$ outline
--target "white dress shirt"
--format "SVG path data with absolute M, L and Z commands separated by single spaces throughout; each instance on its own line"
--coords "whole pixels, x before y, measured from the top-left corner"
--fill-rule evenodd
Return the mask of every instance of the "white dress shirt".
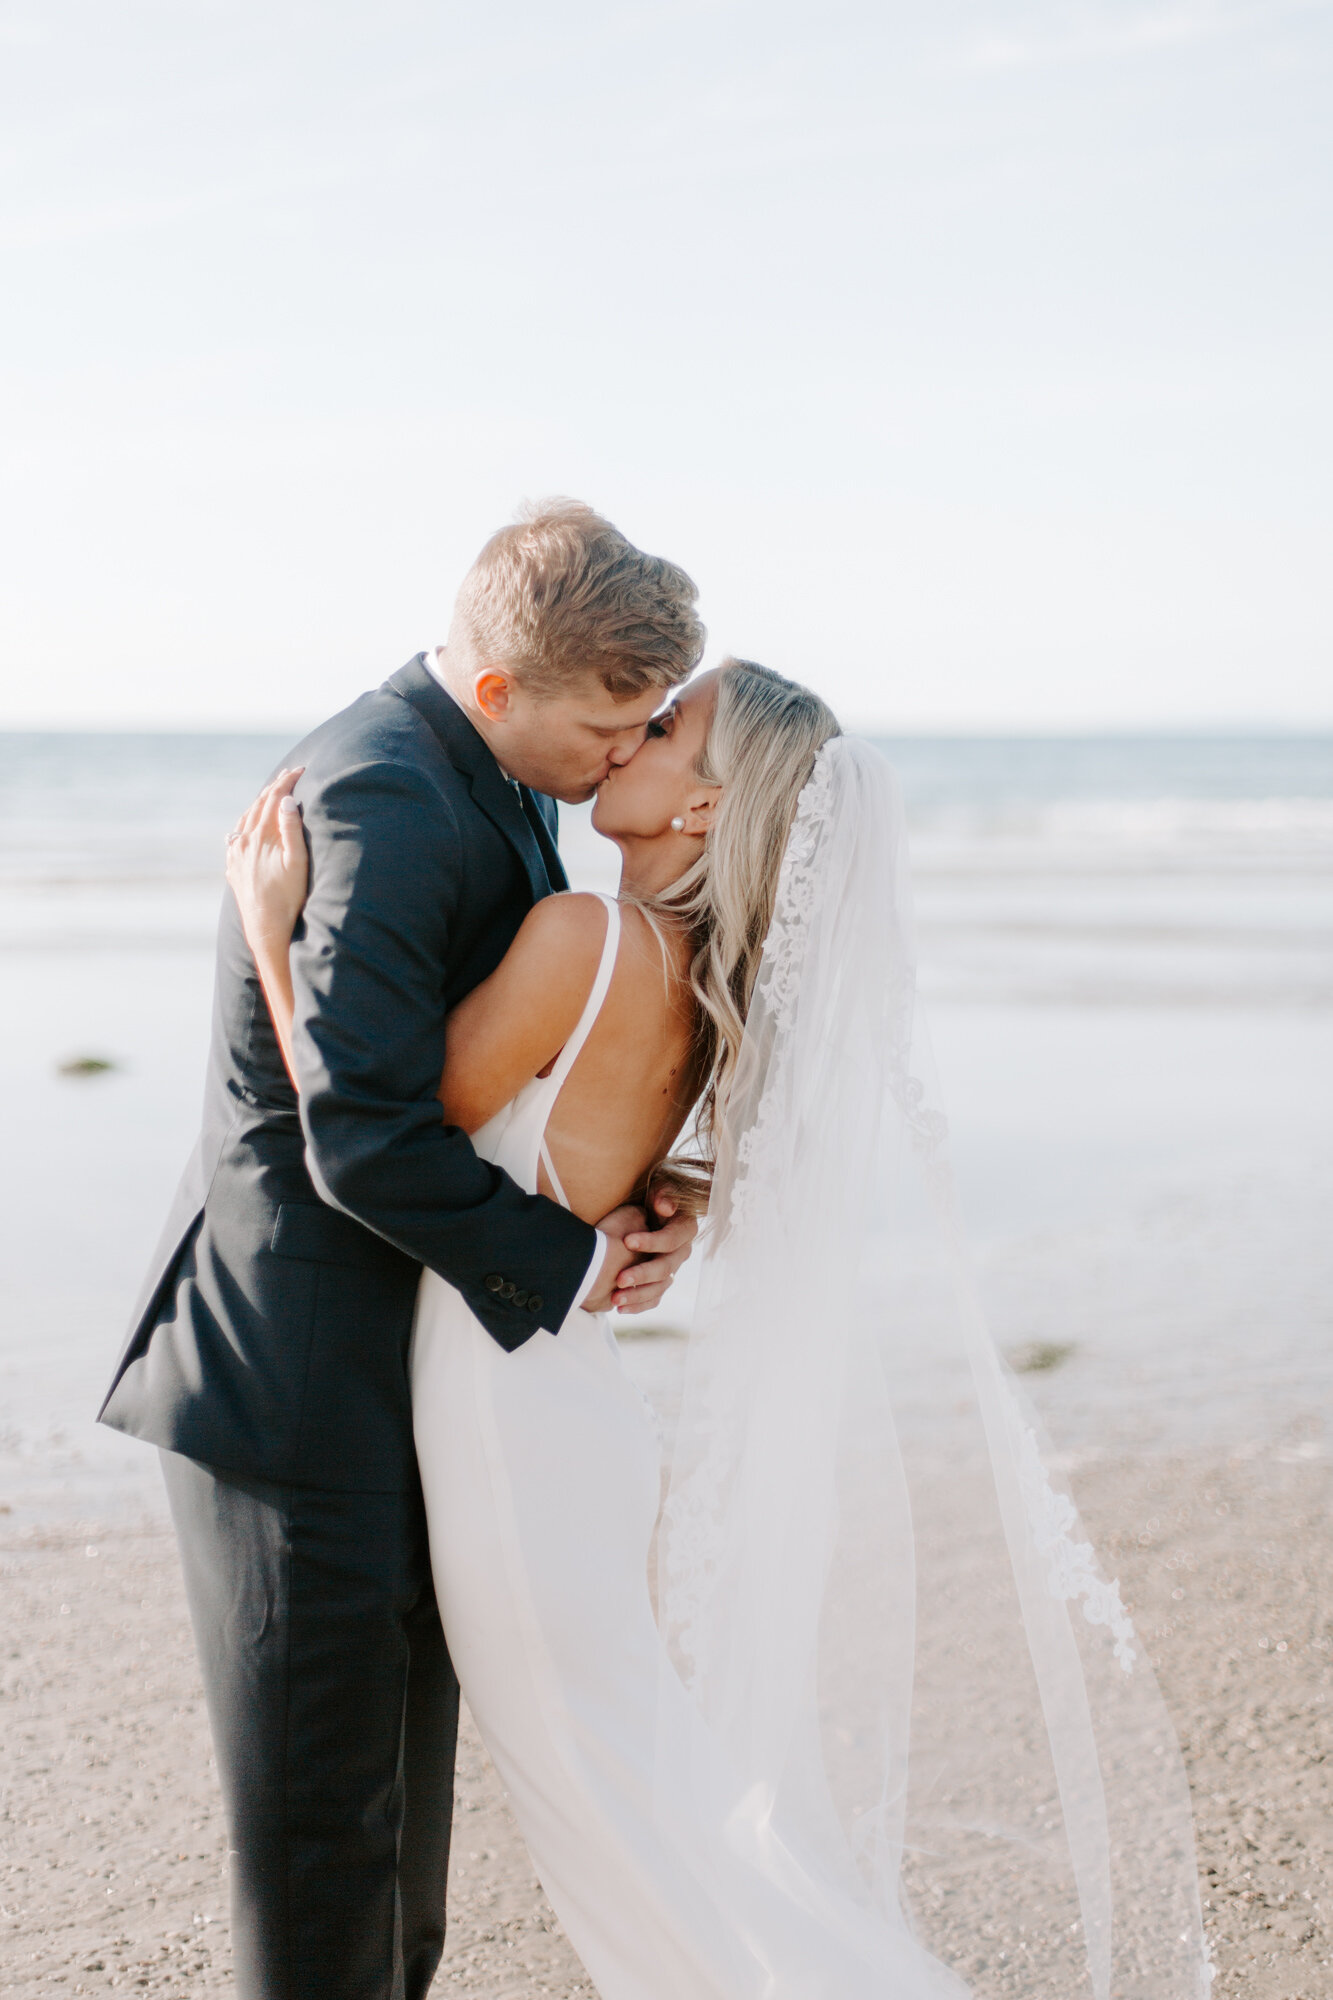
M 572 1301 L 571 1310 L 578 1309 L 593 1287 L 609 1249 L 609 1240 L 603 1232 L 597 1229 L 595 1250 L 589 1267 Z M 427 647 L 423 654 L 428 671 L 449 692 L 440 664 L 438 647 Z M 519 783 L 499 766 L 505 779 L 517 790 Z

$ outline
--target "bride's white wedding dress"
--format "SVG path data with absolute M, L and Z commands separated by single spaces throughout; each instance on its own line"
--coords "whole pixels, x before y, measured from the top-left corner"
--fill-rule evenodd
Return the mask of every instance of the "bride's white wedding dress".
M 903 1929 L 894 1935 L 781 1847 L 759 1864 L 731 1830 L 741 1791 L 685 1688 L 667 1665 L 651 1603 L 647 1565 L 661 1491 L 661 1455 L 654 1417 L 624 1369 L 609 1319 L 575 1309 L 555 1336 L 541 1329 L 513 1354 L 501 1349 L 451 1286 L 428 1271 L 421 1284 L 412 1356 L 412 1399 L 439 1607 L 464 1696 L 504 1784 L 541 1882 L 603 2000 L 906 2000 L 965 1992 Z M 548 1077 L 532 1081 L 473 1138 L 477 1151 L 535 1192 L 540 1158 L 563 1200 L 543 1139 L 551 1110 L 597 1018 L 613 974 L 620 929 L 619 907 L 607 897 L 608 931 L 597 975 L 578 1026 Z M 658 1758 L 664 1742 L 692 1756 L 691 1811 L 683 1817 L 663 1812 Z

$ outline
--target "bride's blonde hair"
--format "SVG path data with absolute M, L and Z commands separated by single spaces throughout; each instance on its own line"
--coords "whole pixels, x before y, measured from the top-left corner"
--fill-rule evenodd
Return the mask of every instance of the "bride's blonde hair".
M 809 779 L 819 748 L 841 731 L 833 713 L 813 691 L 755 663 L 730 657 L 720 667 L 714 716 L 696 770 L 700 781 L 723 789 L 699 858 L 672 884 L 654 896 L 635 899 L 653 921 L 687 935 L 693 947 L 687 975 L 698 1013 L 693 1067 L 700 1086 L 694 1121 L 698 1151 L 671 1157 L 652 1173 L 651 1190 L 667 1189 L 685 1209 L 700 1213 L 707 1204 L 720 1117 L 735 1070 L 750 1002 L 772 916 L 780 869 L 800 793 Z

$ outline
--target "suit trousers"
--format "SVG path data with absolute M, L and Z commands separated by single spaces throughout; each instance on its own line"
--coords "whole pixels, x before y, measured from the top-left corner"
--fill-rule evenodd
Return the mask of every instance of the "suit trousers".
M 442 1953 L 459 1696 L 434 1599 L 421 1494 L 292 1489 L 161 1453 L 206 1694 L 227 1821 L 235 1988 L 239 2000 L 424 2000 Z

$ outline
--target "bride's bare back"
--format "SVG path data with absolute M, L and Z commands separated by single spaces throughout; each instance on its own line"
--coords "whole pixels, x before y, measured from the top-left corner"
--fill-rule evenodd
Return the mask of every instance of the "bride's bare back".
M 601 1218 L 641 1189 L 648 1171 L 666 1155 L 686 1120 L 698 1088 L 693 1059 L 695 1012 L 686 977 L 687 946 L 670 938 L 665 953 L 645 915 L 632 905 L 623 905 L 620 947 L 604 1005 L 553 1107 L 545 1136 L 555 1168 L 572 1210 L 588 1222 Z M 546 898 L 531 911 L 500 966 L 450 1014 L 440 1095 L 446 1120 L 474 1134 L 536 1076 L 547 1072 L 579 1020 L 594 979 L 606 935 L 607 911 L 596 895 L 568 894 Z M 541 1192 L 553 1192 L 543 1174 Z

